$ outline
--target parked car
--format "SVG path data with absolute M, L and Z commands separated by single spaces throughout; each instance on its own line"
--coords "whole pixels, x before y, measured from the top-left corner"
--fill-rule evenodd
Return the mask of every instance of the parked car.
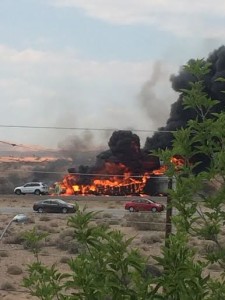
M 45 183 L 41 182 L 31 182 L 27 183 L 22 186 L 17 187 L 14 189 L 14 193 L 18 195 L 25 194 L 36 194 L 34 195 L 48 194 L 48 187 Z
M 150 199 L 140 198 L 139 199 L 135 199 L 125 203 L 125 209 L 131 211 L 129 212 L 147 211 L 156 212 L 160 212 L 164 210 L 165 208 L 163 204 L 159 203 L 156 202 Z
M 60 199 L 46 199 L 34 203 L 33 208 L 33 210 L 38 212 L 41 213 L 45 212 L 52 213 L 72 213 L 76 212 L 76 208 L 75 205 L 68 203 Z

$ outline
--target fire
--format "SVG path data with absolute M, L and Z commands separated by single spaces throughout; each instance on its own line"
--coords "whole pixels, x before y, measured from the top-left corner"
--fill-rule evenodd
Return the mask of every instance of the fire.
M 124 176 L 113 176 L 106 179 L 94 178 L 91 180 L 91 184 L 77 184 L 79 183 L 74 184 L 75 181 L 79 182 L 79 176 L 73 175 L 66 175 L 62 182 L 60 182 L 60 188 L 63 194 L 69 195 L 76 194 L 92 194 L 97 195 L 101 194 L 106 195 L 122 195 L 135 194 L 139 194 L 143 191 L 148 175 L 139 176 L 135 177 L 130 175 L 129 178 L 127 173 L 125 173 Z
M 165 165 L 160 166 L 160 168 L 149 172 L 143 172 L 143 174 L 134 175 L 124 164 L 120 163 L 114 163 L 106 162 L 103 169 L 96 174 L 82 174 L 74 172 L 66 175 L 62 181 L 57 183 L 60 187 L 61 194 L 66 195 L 72 195 L 76 194 L 87 195 L 113 195 L 117 196 L 128 195 L 138 195 L 145 194 L 145 187 L 148 182 L 151 178 L 151 176 L 164 175 L 167 169 Z M 175 164 L 176 168 L 178 168 L 184 165 L 184 159 L 178 156 L 174 156 L 170 161 Z
M 161 175 L 165 174 L 165 173 L 167 169 L 168 168 L 164 165 L 159 168 L 161 169 L 153 170 L 152 174 L 157 175 Z
M 175 165 L 176 170 L 178 170 L 182 167 L 184 166 L 185 162 L 184 158 L 181 156 L 176 155 L 171 158 L 171 162 Z
M 176 155 L 171 158 L 171 163 L 173 163 L 175 167 L 175 168 L 177 171 L 182 167 L 184 166 L 185 162 L 184 158 L 180 156 Z M 161 169 L 153 170 L 152 174 L 157 175 L 161 175 L 165 174 L 166 170 L 167 170 L 167 166 L 165 165 L 163 165 L 159 168 Z

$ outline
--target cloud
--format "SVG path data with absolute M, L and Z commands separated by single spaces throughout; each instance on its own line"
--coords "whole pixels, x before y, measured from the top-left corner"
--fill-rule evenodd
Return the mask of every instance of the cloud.
M 7 62 L 16 63 L 35 63 L 43 61 L 46 55 L 43 51 L 36 50 L 32 49 L 28 49 L 30 48 L 20 51 L 16 50 L 16 49 L 8 47 L 5 45 L 0 45 L 0 60 Z
M 21 74 L 21 77 L 33 77 L 36 73 L 39 77 L 39 72 L 42 71 L 42 76 L 45 77 L 49 75 L 54 77 L 54 78 L 66 76 L 70 76 L 77 79 L 85 81 L 93 81 L 101 79 L 106 81 L 111 80 L 120 81 L 126 78 L 125 82 L 133 83 L 141 82 L 149 72 L 153 62 L 149 61 L 143 62 L 129 62 L 117 60 L 106 61 L 104 62 L 96 60 L 88 60 L 80 59 L 76 54 L 76 52 L 66 51 L 57 52 L 51 51 L 42 51 L 28 48 L 20 50 L 3 45 L 0 44 L 0 61 L 1 65 L 5 66 L 12 71 L 12 73 L 19 71 L 26 70 L 29 72 Z
M 0 82 L 1 96 L 4 101 L 1 108 L 1 124 L 41 126 L 80 127 L 85 128 L 115 128 L 120 129 L 133 128 L 144 129 L 151 128 L 153 121 L 141 107 L 137 98 L 143 84 L 151 78 L 153 70 L 154 62 L 150 61 L 136 62 L 86 60 L 80 59 L 75 52 L 67 51 L 56 52 L 50 51 L 41 51 L 30 48 L 20 50 L 4 45 L 0 45 Z M 42 144 L 52 147 L 72 131 L 34 130 L 25 132 L 20 129 L 8 130 L 0 129 L 2 138 L 24 144 Z M 156 92 L 158 84 L 163 86 L 165 93 L 161 98 L 165 100 L 164 107 L 168 108 L 175 99 L 168 99 L 167 91 L 171 90 L 168 78 L 161 76 L 155 84 Z M 162 73 L 165 67 L 170 74 L 176 70 L 177 66 L 170 65 L 162 61 Z M 106 134 L 98 133 L 98 139 L 105 138 Z M 79 135 L 83 132 L 75 132 Z
M 171 32 L 176 35 L 181 36 L 198 36 L 206 38 L 221 38 L 225 36 L 225 32 L 221 29 L 224 27 L 225 7 L 225 2 L 221 0 L 209 1 L 211 0 L 199 0 L 192 3 L 188 0 L 138 0 L 83 0 L 49 0 L 51 4 L 60 7 L 72 7 L 82 9 L 88 16 L 102 20 L 112 24 L 123 25 L 143 24 L 155 26 L 157 29 Z

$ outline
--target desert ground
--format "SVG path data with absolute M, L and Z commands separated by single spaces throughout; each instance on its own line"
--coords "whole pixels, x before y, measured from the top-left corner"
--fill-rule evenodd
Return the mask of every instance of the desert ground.
M 66 262 L 68 258 L 76 254 L 76 244 L 71 241 L 72 230 L 67 225 L 67 220 L 70 214 L 39 214 L 32 211 L 33 202 L 46 198 L 50 196 L 41 196 L 25 195 L 21 196 L 11 195 L 2 195 L 0 198 L 0 231 L 3 231 L 12 218 L 18 213 L 24 212 L 29 218 L 29 222 L 24 224 L 14 223 L 10 226 L 3 238 L 0 247 L 0 260 L 1 264 L 0 283 L 0 299 L 10 300 L 13 299 L 37 299 L 34 297 L 32 298 L 22 286 L 22 279 L 26 272 L 26 266 L 34 260 L 34 256 L 29 250 L 25 249 L 20 237 L 23 232 L 31 229 L 35 226 L 39 230 L 50 234 L 42 246 L 40 257 L 43 262 L 47 264 L 57 263 L 58 269 L 68 271 Z M 152 230 L 148 231 L 149 224 L 138 213 L 132 215 L 124 210 L 124 203 L 132 198 L 130 197 L 107 197 L 103 196 L 99 197 L 89 196 L 67 196 L 61 198 L 66 201 L 72 203 L 78 203 L 80 208 L 86 207 L 89 210 L 95 210 L 100 211 L 94 220 L 97 224 L 102 223 L 107 224 L 113 228 L 120 229 L 127 237 L 134 236 L 133 246 L 140 248 L 144 255 L 155 254 L 159 254 L 161 245 L 164 243 L 165 213 L 152 216 Z M 145 217 L 150 217 L 149 212 Z M 130 216 L 134 219 L 129 220 Z M 163 199 L 160 201 L 165 202 Z
M 32 297 L 22 285 L 22 279 L 26 274 L 27 263 L 28 264 L 35 260 L 32 252 L 26 248 L 21 238 L 22 233 L 35 227 L 40 231 L 49 233 L 49 235 L 41 246 L 41 250 L 40 257 L 41 261 L 49 265 L 56 263 L 59 270 L 64 271 L 68 271 L 68 267 L 66 263 L 70 257 L 76 255 L 77 251 L 77 244 L 72 238 L 72 229 L 67 226 L 67 220 L 70 214 L 40 214 L 32 211 L 33 202 L 46 198 L 50 198 L 50 196 L 16 195 L 0 195 L 0 233 L 2 232 L 13 217 L 18 213 L 25 213 L 29 218 L 29 222 L 22 224 L 13 222 L 3 237 L 0 243 L 0 262 L 1 266 L 0 281 L 0 299 L 8 300 L 21 299 L 21 300 L 28 299 L 35 300 L 37 297 Z M 107 224 L 111 227 L 122 231 L 126 237 L 135 237 L 132 246 L 139 249 L 143 255 L 149 256 L 149 263 L 154 265 L 155 263 L 151 255 L 160 255 L 160 250 L 165 241 L 165 225 L 166 213 L 130 213 L 124 210 L 124 203 L 133 197 L 111 197 L 103 196 L 99 197 L 93 196 L 69 196 L 60 198 L 71 203 L 77 203 L 80 208 L 86 207 L 89 210 L 95 210 L 100 211 L 93 221 L 97 224 L 102 223 Z M 204 254 L 206 244 L 202 240 L 192 239 L 192 246 L 197 247 L 199 255 Z M 214 274 L 218 275 L 221 270 L 216 265 L 207 271 Z M 166 204 L 166 198 L 160 197 L 156 201 Z

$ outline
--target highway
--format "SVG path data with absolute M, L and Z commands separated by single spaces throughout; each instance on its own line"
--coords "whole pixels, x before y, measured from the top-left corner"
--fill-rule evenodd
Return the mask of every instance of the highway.
M 114 217 L 118 218 L 122 218 L 127 211 L 125 211 L 124 206 L 125 202 L 130 201 L 135 197 L 136 198 L 139 196 L 121 197 L 106 197 L 100 196 L 102 197 L 95 197 L 94 199 L 89 197 L 79 197 L 73 198 L 75 197 L 53 197 L 56 198 L 60 198 L 68 202 L 72 203 L 76 202 L 81 208 L 87 205 L 87 211 L 102 211 L 105 213 L 110 213 Z M 0 215 L 7 214 L 18 214 L 20 213 L 29 214 L 33 213 L 36 214 L 36 212 L 33 212 L 33 203 L 40 200 L 47 199 L 49 196 L 44 196 L 40 198 L 35 196 L 24 195 L 26 196 L 15 196 L 7 201 L 10 204 L 8 205 L 5 203 L 0 206 Z M 147 197 L 157 202 L 164 203 L 162 204 L 166 205 L 166 197 L 151 197 Z M 24 197 L 28 198 L 25 203 Z

